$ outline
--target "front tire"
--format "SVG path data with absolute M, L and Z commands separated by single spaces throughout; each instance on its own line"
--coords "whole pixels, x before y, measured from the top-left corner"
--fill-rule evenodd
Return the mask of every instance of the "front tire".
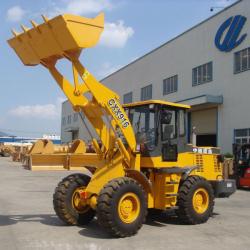
M 146 194 L 141 185 L 137 183 L 134 179 L 126 177 L 115 179 L 106 184 L 100 193 L 97 204 L 97 217 L 99 224 L 115 237 L 125 237 L 130 236 L 136 234 L 141 227 L 145 220 L 147 213 L 147 201 Z
M 80 203 L 80 199 L 77 196 L 77 189 L 84 189 L 88 184 L 90 180 L 89 176 L 82 174 L 72 174 L 62 180 L 58 185 L 55 190 L 53 197 L 53 201 L 54 209 L 58 217 L 64 222 L 68 225 L 84 225 L 89 223 L 93 219 L 95 215 L 95 211 L 88 205 Z
M 178 216 L 181 221 L 187 224 L 200 224 L 206 222 L 213 213 L 214 203 L 214 194 L 213 189 L 210 183 L 203 178 L 199 176 L 189 176 L 183 183 L 180 188 L 179 193 L 178 200 L 177 204 L 179 208 L 176 212 Z

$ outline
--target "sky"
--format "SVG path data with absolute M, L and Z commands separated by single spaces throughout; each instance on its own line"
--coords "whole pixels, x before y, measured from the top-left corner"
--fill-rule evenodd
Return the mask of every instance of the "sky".
M 61 104 L 66 98 L 46 69 L 40 65 L 33 67 L 24 66 L 14 52 L 5 41 L 12 37 L 11 30 L 21 31 L 20 24 L 30 27 L 30 19 L 42 24 L 41 13 L 50 18 L 65 13 L 80 15 L 92 18 L 102 11 L 105 13 L 105 28 L 98 45 L 93 48 L 84 50 L 81 56 L 81 61 L 97 79 L 101 79 L 171 39 L 200 22 L 220 11 L 225 7 L 235 2 L 237 0 L 0 0 L 0 15 L 2 22 L 0 33 L 0 87 L 0 131 L 13 135 L 22 136 L 40 137 L 44 134 L 55 134 L 60 135 L 61 111 Z M 71 66 L 66 63 L 60 62 L 59 67 L 66 76 L 71 79 Z M 211 7 L 218 7 L 211 12 Z

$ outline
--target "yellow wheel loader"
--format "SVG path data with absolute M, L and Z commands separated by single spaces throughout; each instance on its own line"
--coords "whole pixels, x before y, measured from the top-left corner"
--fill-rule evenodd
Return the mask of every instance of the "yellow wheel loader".
M 104 27 L 104 16 L 102 13 L 93 19 L 70 15 L 60 15 L 50 20 L 43 15 L 44 22 L 39 25 L 31 20 L 32 28 L 21 26 L 24 32 L 18 33 L 12 30 L 14 37 L 7 41 L 25 65 L 36 65 L 40 64 L 47 68 L 72 105 L 75 111 L 83 113 L 95 130 L 96 136 L 92 141 L 95 153 L 84 153 L 81 157 L 82 161 L 86 163 L 86 172 L 70 175 L 61 181 L 56 188 L 53 199 L 55 211 L 59 218 L 68 225 L 87 224 L 96 216 L 99 224 L 116 237 L 124 237 L 136 234 L 145 220 L 148 211 L 153 210 L 163 211 L 167 209 L 175 209 L 177 214 L 182 221 L 188 224 L 196 224 L 206 222 L 213 213 L 214 197 L 229 197 L 235 190 L 235 182 L 224 178 L 222 166 L 223 161 L 218 148 L 204 147 L 197 147 L 187 143 L 186 114 L 190 106 L 157 100 L 152 100 L 133 103 L 122 106 L 118 94 L 97 81 L 94 77 L 79 61 L 79 57 L 82 50 L 93 46 L 97 43 Z M 57 61 L 64 59 L 70 61 L 72 65 L 73 83 L 66 79 L 56 67 Z

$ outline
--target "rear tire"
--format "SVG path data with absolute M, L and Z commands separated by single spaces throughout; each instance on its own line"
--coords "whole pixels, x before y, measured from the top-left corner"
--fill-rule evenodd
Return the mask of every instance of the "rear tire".
M 147 198 L 146 194 L 141 185 L 137 183 L 134 179 L 126 177 L 115 179 L 107 183 L 101 191 L 98 198 L 97 207 L 97 217 L 99 224 L 107 230 L 111 234 L 116 237 L 125 237 L 130 236 L 136 234 L 141 227 L 145 220 L 147 213 Z
M 214 194 L 213 189 L 210 183 L 203 178 L 199 176 L 189 176 L 183 183 L 179 189 L 179 193 L 177 205 L 180 208 L 176 212 L 178 216 L 181 221 L 187 224 L 200 224 L 206 222 L 213 213 L 214 203 Z
M 95 216 L 95 212 L 92 208 L 87 205 L 81 208 L 83 210 L 78 209 L 78 211 L 74 206 L 73 199 L 75 192 L 78 188 L 83 188 L 87 186 L 91 178 L 89 176 L 82 174 L 72 174 L 62 180 L 58 185 L 55 190 L 53 197 L 53 201 L 54 209 L 58 217 L 64 222 L 68 225 L 84 225 L 89 223 Z

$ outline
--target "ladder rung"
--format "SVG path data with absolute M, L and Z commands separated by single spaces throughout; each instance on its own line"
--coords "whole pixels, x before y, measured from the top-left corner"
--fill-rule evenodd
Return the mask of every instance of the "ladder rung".
M 179 206 L 169 206 L 171 207 L 166 207 L 166 210 L 174 210 L 179 209 Z
M 170 197 L 175 197 L 179 195 L 177 194 L 165 194 L 165 196 Z

